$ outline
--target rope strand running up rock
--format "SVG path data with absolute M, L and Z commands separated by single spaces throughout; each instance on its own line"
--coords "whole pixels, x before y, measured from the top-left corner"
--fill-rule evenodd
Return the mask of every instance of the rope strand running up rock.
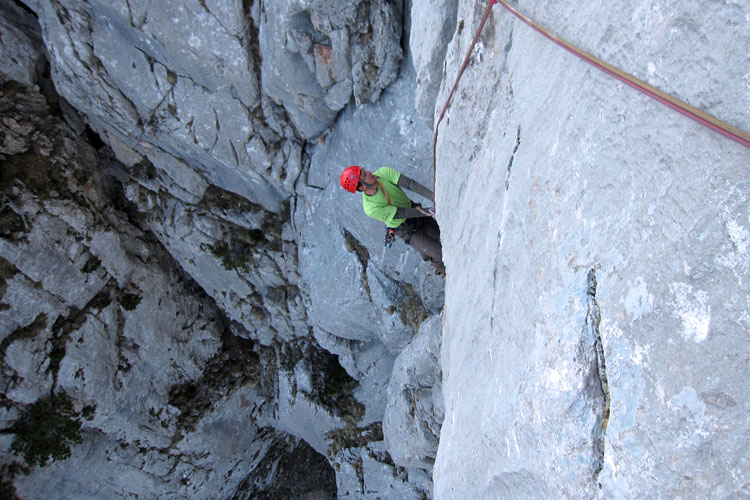
M 435 127 L 433 142 L 433 204 L 434 200 L 436 173 L 436 150 L 439 128 L 441 122 L 449 106 L 475 46 L 492 8 L 497 2 L 515 16 L 548 39 L 595 67 L 684 115 L 710 129 L 749 148 L 750 148 L 750 134 L 735 127 L 672 96 L 601 60 L 548 31 L 540 25 L 509 5 L 505 0 L 489 0 L 474 38 L 468 50 L 449 95 L 437 121 Z

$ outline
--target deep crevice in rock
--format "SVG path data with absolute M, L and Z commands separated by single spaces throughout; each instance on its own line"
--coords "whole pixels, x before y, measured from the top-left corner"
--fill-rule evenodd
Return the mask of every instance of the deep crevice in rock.
M 357 380 L 351 377 L 341 365 L 337 356 L 321 348 L 316 348 L 310 355 L 313 383 L 313 387 L 316 392 L 313 396 L 325 407 L 334 414 L 338 415 L 345 419 L 350 419 L 356 421 L 364 414 L 364 406 L 357 401 L 353 394 L 358 384 Z
M 592 370 L 595 377 L 595 381 L 601 399 L 601 412 L 597 417 L 596 424 L 592 432 L 595 464 L 594 477 L 597 478 L 602 469 L 604 462 L 605 442 L 610 410 L 610 397 L 603 346 L 600 332 L 601 312 L 596 297 L 597 288 L 596 269 L 591 269 L 587 276 L 587 288 L 588 310 L 586 321 L 586 326 L 594 336 L 595 359 L 596 363 Z
M 223 325 L 222 346 L 219 352 L 208 362 L 201 378 L 197 380 L 191 380 L 171 388 L 169 395 L 169 404 L 181 411 L 173 441 L 177 442 L 183 438 L 185 432 L 194 431 L 202 417 L 214 408 L 214 402 L 224 399 L 235 390 L 244 385 L 256 385 L 261 377 L 261 367 L 254 341 L 236 336 L 231 331 L 228 320 L 217 308 L 215 321 Z
M 515 145 L 510 158 L 509 162 L 507 166 L 507 175 L 505 183 L 505 190 L 507 191 L 509 187 L 510 179 L 512 168 L 516 153 L 520 147 L 521 133 L 521 129 L 520 124 L 517 129 L 517 133 Z
M 290 441 L 279 437 L 273 444 L 259 465 L 244 479 L 235 492 L 231 500 L 266 500 L 306 498 L 315 499 L 334 499 L 337 495 L 337 488 L 334 470 L 326 459 L 303 441 Z
M 38 18 L 37 13 L 22 1 L 20 0 L 11 0 L 12 4 L 13 3 L 36 18 Z
M 350 232 L 343 228 L 343 234 L 347 250 L 354 252 L 362 266 L 362 278 L 363 286 L 367 295 L 370 296 L 369 280 L 367 274 L 367 268 L 370 257 L 369 252 L 366 247 L 353 236 Z

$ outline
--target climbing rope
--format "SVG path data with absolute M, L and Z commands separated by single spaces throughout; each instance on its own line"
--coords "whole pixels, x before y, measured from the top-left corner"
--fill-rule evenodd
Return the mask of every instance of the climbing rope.
M 496 0 L 490 0 L 486 8 L 474 38 L 465 57 L 454 84 L 438 119 L 435 126 L 433 141 L 433 206 L 435 202 L 434 198 L 436 178 L 436 148 L 439 130 L 439 126 L 449 106 L 460 79 L 467 65 L 474 48 L 492 8 Z
M 490 4 L 499 3 L 514 15 L 538 32 L 558 45 L 606 73 L 618 79 L 628 85 L 707 127 L 729 138 L 738 142 L 746 147 L 750 148 L 750 134 L 741 130 L 686 103 L 636 78 L 582 50 L 561 38 L 553 34 L 509 5 L 505 0 L 489 0 Z
M 452 88 L 435 126 L 433 146 L 433 179 L 436 173 L 436 149 L 439 126 L 449 106 L 460 79 L 467 65 L 474 48 L 492 8 L 496 3 L 500 4 L 512 14 L 551 41 L 602 71 L 688 117 L 714 131 L 749 148 L 750 148 L 750 134 L 739 129 L 674 97 L 599 59 L 550 32 L 512 7 L 504 0 L 488 0 L 487 7 Z M 435 191 L 435 180 L 433 180 L 433 191 Z

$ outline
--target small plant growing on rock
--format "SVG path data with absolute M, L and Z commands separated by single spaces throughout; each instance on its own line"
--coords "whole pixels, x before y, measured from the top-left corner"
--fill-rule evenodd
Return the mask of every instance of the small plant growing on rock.
M 246 244 L 236 244 L 231 248 L 225 241 L 218 241 L 209 247 L 212 255 L 221 260 L 222 266 L 227 271 L 235 270 L 248 271 L 248 256 L 250 247 Z
M 91 404 L 93 405 L 88 405 L 84 406 L 81 412 L 81 416 L 87 420 L 88 421 L 90 421 L 94 419 L 94 417 L 96 409 L 96 404 Z
M 120 305 L 123 309 L 127 311 L 131 311 L 135 309 L 141 300 L 141 296 L 136 294 L 130 293 L 126 293 L 122 295 L 119 301 Z
M 91 256 L 84 265 L 81 270 L 83 273 L 88 274 L 94 271 L 99 268 L 101 264 L 101 260 L 95 256 Z
M 80 430 L 81 424 L 79 413 L 74 410 L 71 400 L 65 392 L 60 393 L 41 398 L 26 408 L 24 412 L 9 431 L 16 434 L 9 451 L 23 457 L 29 466 L 36 465 L 43 468 L 48 461 L 65 460 L 71 456 L 71 446 L 79 444 L 83 441 Z
M 49 371 L 55 374 L 59 371 L 60 363 L 64 358 L 66 354 L 66 350 L 64 342 L 55 342 L 52 349 L 48 355 L 50 361 L 49 366 Z
M 223 268 L 226 270 L 231 270 L 236 268 L 237 264 L 230 259 L 229 252 L 229 247 L 224 241 L 218 241 L 210 246 L 210 250 L 213 256 L 221 260 Z
M 245 240 L 253 244 L 260 244 L 267 243 L 268 240 L 262 230 L 258 229 L 251 229 L 245 231 L 243 236 Z

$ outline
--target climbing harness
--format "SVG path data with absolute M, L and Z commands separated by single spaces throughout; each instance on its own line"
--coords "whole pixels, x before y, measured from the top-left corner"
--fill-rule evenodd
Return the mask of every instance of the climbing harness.
M 750 134 L 692 106 L 601 60 L 557 36 L 509 5 L 506 0 L 488 0 L 487 7 L 452 88 L 435 126 L 433 146 L 433 193 L 435 192 L 436 150 L 439 126 L 448 108 L 459 81 L 467 65 L 474 48 L 492 8 L 495 4 L 499 3 L 512 14 L 536 31 L 556 44 L 588 63 L 628 85 L 714 131 L 749 148 L 750 148 Z

